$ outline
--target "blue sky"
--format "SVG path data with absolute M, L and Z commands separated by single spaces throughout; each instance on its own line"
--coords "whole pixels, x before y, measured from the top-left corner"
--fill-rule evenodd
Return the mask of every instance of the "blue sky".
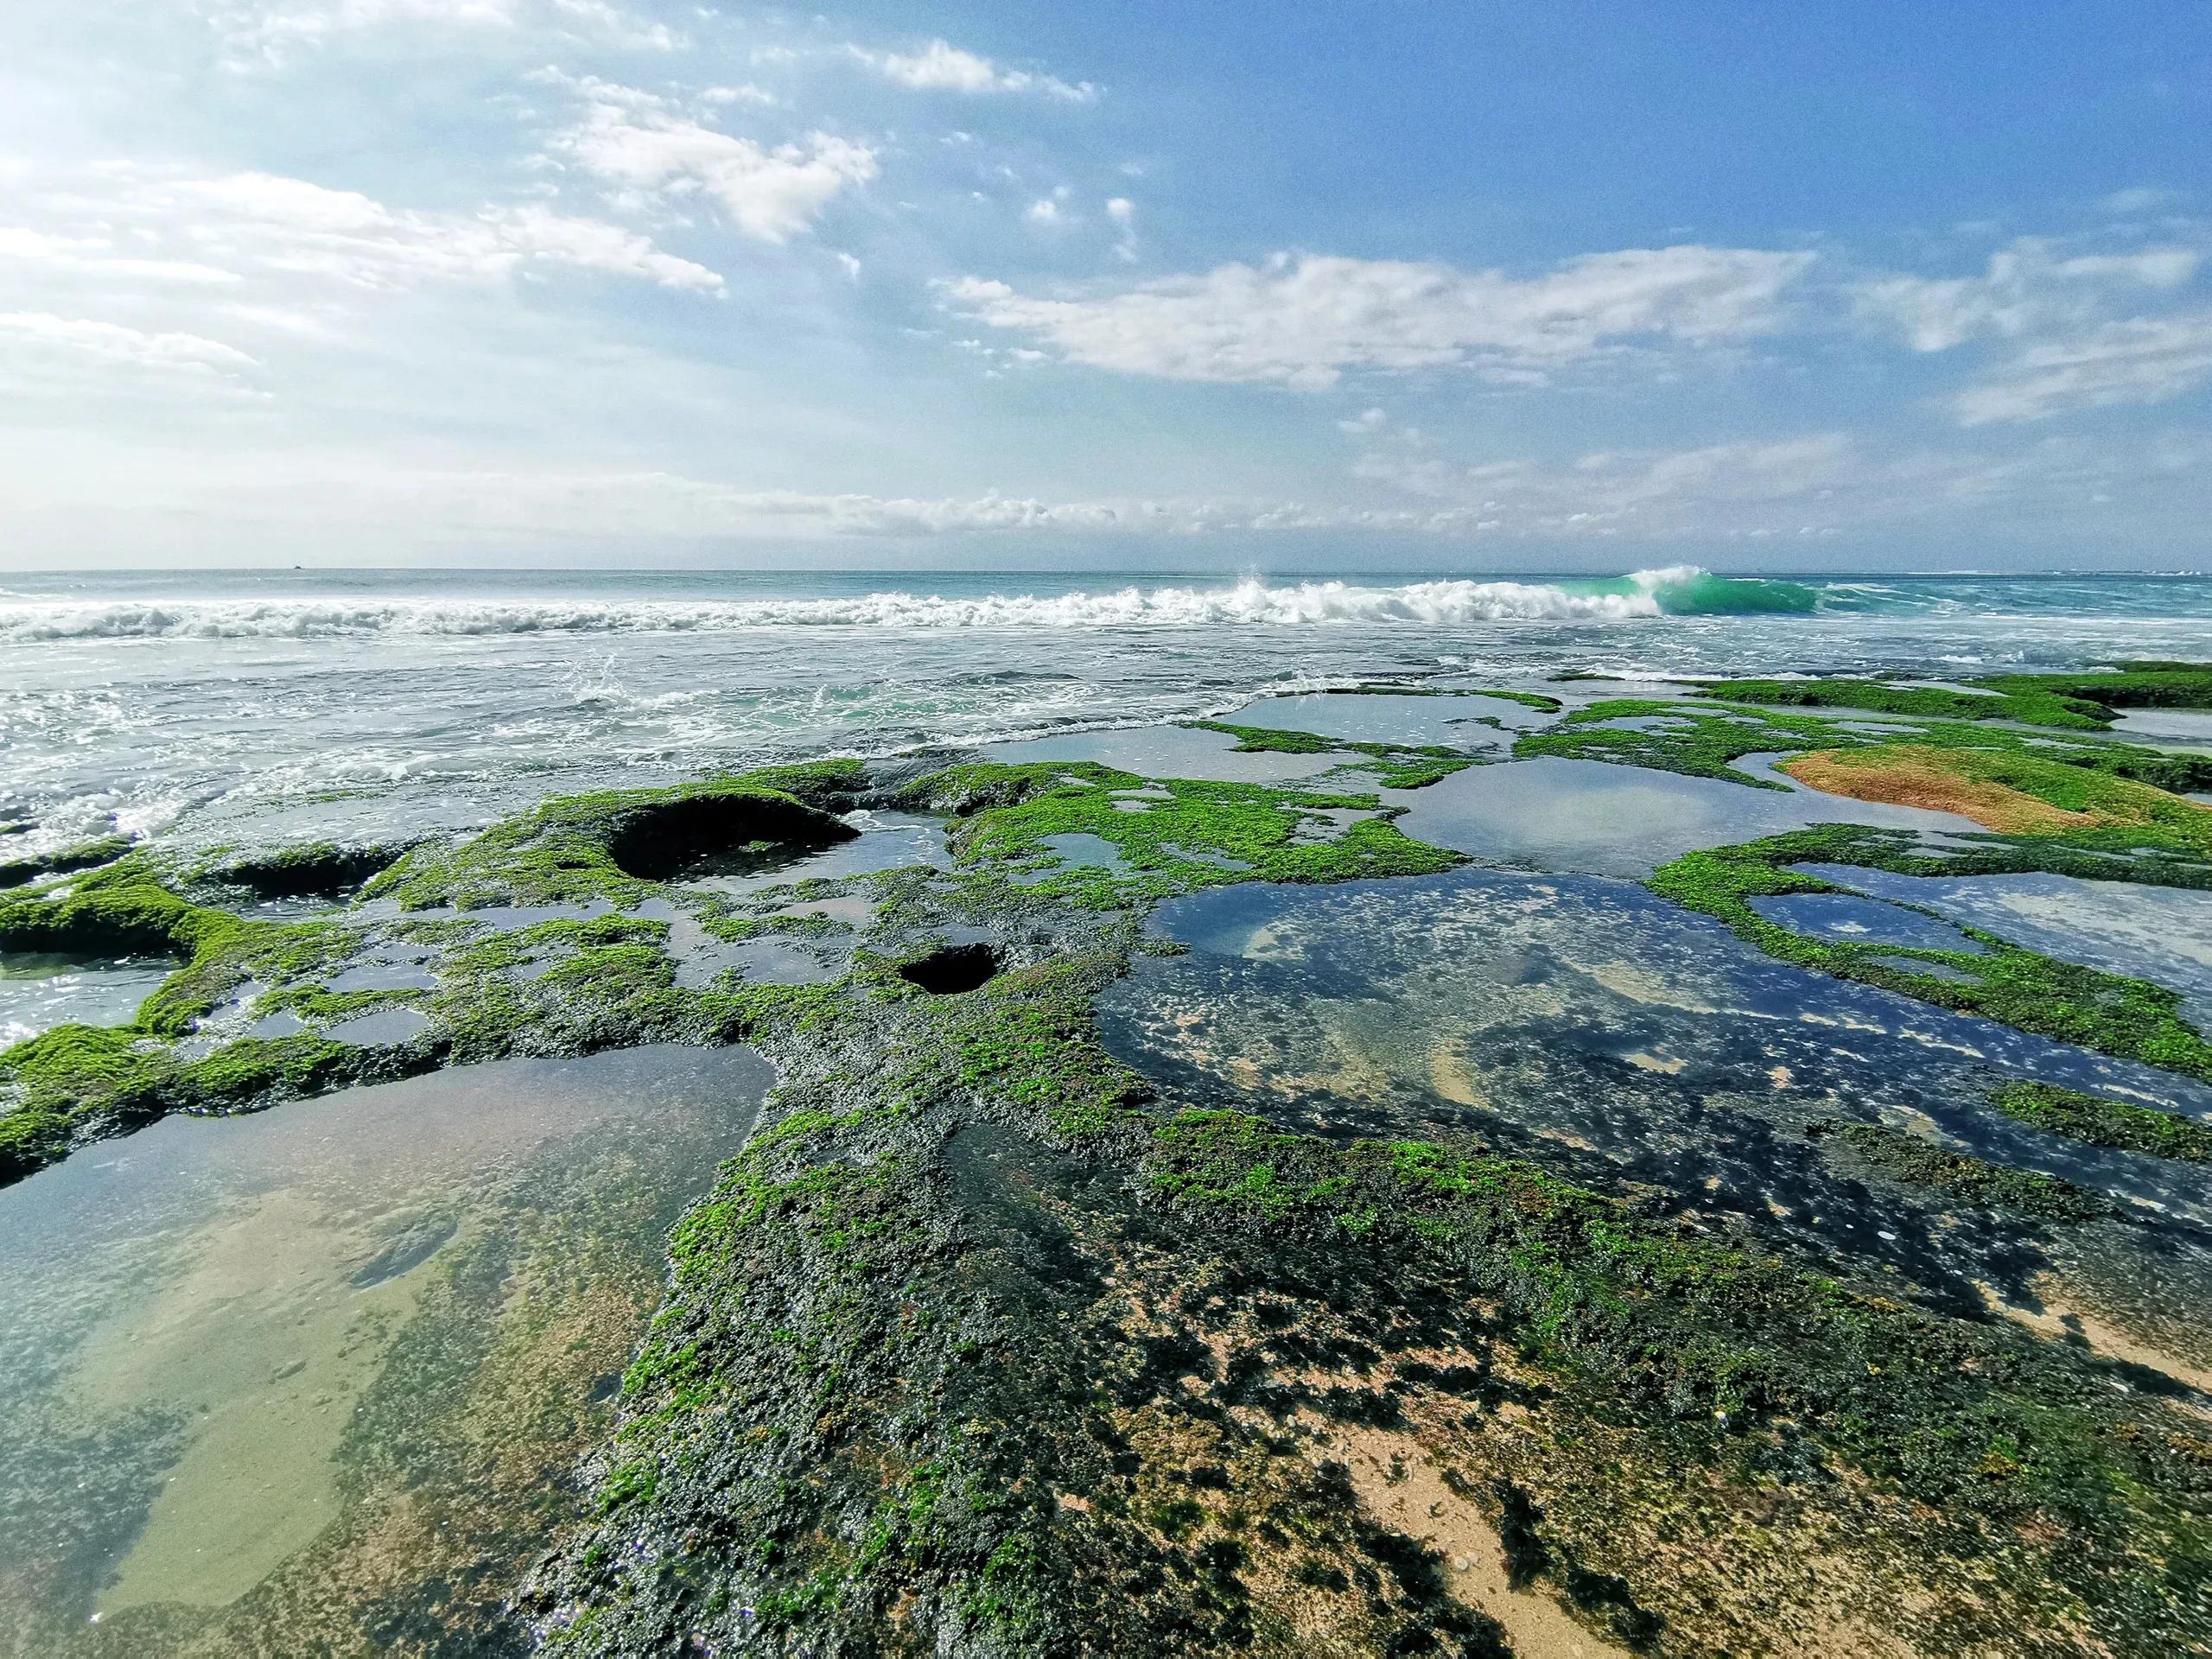
M 938 5 L 796 12 L 628 0 L 33 0 L 0 16 L 0 563 L 676 563 L 1398 569 L 2206 567 L 2212 560 L 2212 12 L 2198 5 Z

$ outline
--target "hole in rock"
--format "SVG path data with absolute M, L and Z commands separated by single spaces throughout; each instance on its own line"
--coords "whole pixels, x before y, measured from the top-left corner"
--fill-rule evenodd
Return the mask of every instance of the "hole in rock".
M 998 955 L 987 944 L 970 943 L 942 947 L 926 957 L 900 966 L 901 976 L 934 995 L 958 995 L 978 988 L 992 979 L 999 970 Z
M 346 895 L 397 861 L 399 851 L 385 847 L 312 846 L 282 849 L 232 861 L 216 873 L 219 880 L 245 888 L 261 899 L 333 898 Z
M 752 874 L 815 849 L 854 838 L 859 832 L 837 818 L 793 802 L 749 795 L 698 797 L 639 807 L 625 815 L 608 842 L 608 853 L 626 874 L 658 882 L 681 877 Z

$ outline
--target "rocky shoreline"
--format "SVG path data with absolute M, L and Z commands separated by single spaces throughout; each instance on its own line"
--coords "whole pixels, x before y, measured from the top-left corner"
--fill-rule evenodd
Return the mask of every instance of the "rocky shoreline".
M 1327 774 L 1268 784 L 1151 775 L 1082 760 L 822 761 L 678 787 L 561 798 L 456 845 L 247 849 L 182 865 L 157 848 L 106 845 L 33 861 L 0 897 L 0 949 L 162 953 L 182 963 L 129 1028 L 60 1027 L 0 1054 L 0 1177 L 171 1111 L 213 1114 L 473 1061 L 676 1042 L 753 1046 L 779 1076 L 759 1128 L 671 1235 L 668 1298 L 622 1381 L 617 1430 L 583 1468 L 582 1516 L 512 1596 L 513 1635 L 572 1653 L 1324 1653 L 2180 1652 L 2212 1637 L 2212 1403 L 2188 1374 L 1955 1310 L 1680 1192 L 1660 1196 L 1457 1114 L 1390 1134 L 1316 1133 L 1179 1096 L 1102 1045 L 1095 1001 L 1141 962 L 1184 948 L 1147 925 L 1162 901 L 1243 883 L 1334 884 L 1445 876 L 1468 859 L 1402 832 L 1403 793 L 1510 757 L 1591 760 L 1775 791 L 1732 762 L 1764 754 L 1833 793 L 1934 806 L 1980 825 L 1940 838 L 1832 823 L 1686 854 L 1651 875 L 1650 891 L 1792 965 L 2202 1082 L 2212 1056 L 2171 988 L 1965 929 L 1966 948 L 1859 944 L 1793 931 L 1752 901 L 1850 892 L 1847 872 L 2049 874 L 2212 889 L 2212 813 L 2177 794 L 2212 783 L 2212 762 L 2100 736 L 2112 706 L 2212 703 L 2212 673 L 2183 664 L 1942 693 L 1859 680 L 1714 684 L 1694 698 L 1610 698 L 1580 684 L 1511 695 L 1549 720 L 1490 747 L 1373 742 L 1225 721 L 1210 728 L 1247 753 L 1341 756 Z M 2027 1232 L 2109 1224 L 2096 1200 L 1872 1123 L 1821 1130 L 1869 1178 Z M 2187 1166 L 2193 1122 L 2078 1090 L 2005 1097 L 1991 1107 L 2044 1133 Z M 938 827 L 942 858 L 836 874 L 857 814 L 899 812 Z M 324 893 L 332 908 L 307 921 L 258 915 L 251 900 Z M 399 1015 L 393 1040 L 348 1039 L 351 1022 Z M 774 960 L 780 982 L 721 965 Z

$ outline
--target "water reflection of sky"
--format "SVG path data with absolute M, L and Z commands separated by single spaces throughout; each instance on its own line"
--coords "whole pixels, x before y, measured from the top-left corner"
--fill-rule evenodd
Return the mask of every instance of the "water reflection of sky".
M 1398 826 L 1412 837 L 1467 854 L 1484 862 L 1510 868 L 1638 877 L 1688 850 L 1757 838 L 1820 823 L 1845 822 L 1920 830 L 1974 830 L 1976 825 L 1951 814 L 1849 800 L 1805 789 L 1774 790 L 1597 761 L 1548 757 L 1468 769 L 1419 791 L 1386 791 L 1386 798 L 1408 809 Z
M 2118 881 L 2088 881 L 2055 874 L 2031 874 L 1963 877 L 1913 877 L 1843 866 L 1805 865 L 1799 869 L 1880 898 L 1917 906 L 2061 959 L 2152 980 L 2183 994 L 2186 1014 L 2202 1029 L 2212 1030 L 2212 893 Z

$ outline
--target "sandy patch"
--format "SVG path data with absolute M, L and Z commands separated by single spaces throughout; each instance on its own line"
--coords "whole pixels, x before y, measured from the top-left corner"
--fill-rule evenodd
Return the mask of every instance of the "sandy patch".
M 1510 1589 L 1500 1535 L 1471 1503 L 1454 1493 L 1419 1441 L 1410 1436 L 1372 1428 L 1339 1432 L 1337 1445 L 1361 1504 L 1376 1521 L 1440 1552 L 1454 1598 L 1493 1617 L 1505 1630 L 1517 1659 L 1626 1659 L 1628 1650 L 1592 1634 L 1571 1618 L 1546 1592 Z
M 2212 1370 L 2138 1338 L 2088 1308 L 2066 1300 L 2057 1287 L 2045 1276 L 2034 1282 L 2035 1294 L 2043 1306 L 2037 1312 L 2007 1302 L 1994 1287 L 1976 1281 L 1976 1287 L 1991 1311 L 2018 1323 L 2048 1340 L 2064 1341 L 2078 1334 L 2095 1354 L 2155 1370 L 2190 1387 L 2212 1395 Z

